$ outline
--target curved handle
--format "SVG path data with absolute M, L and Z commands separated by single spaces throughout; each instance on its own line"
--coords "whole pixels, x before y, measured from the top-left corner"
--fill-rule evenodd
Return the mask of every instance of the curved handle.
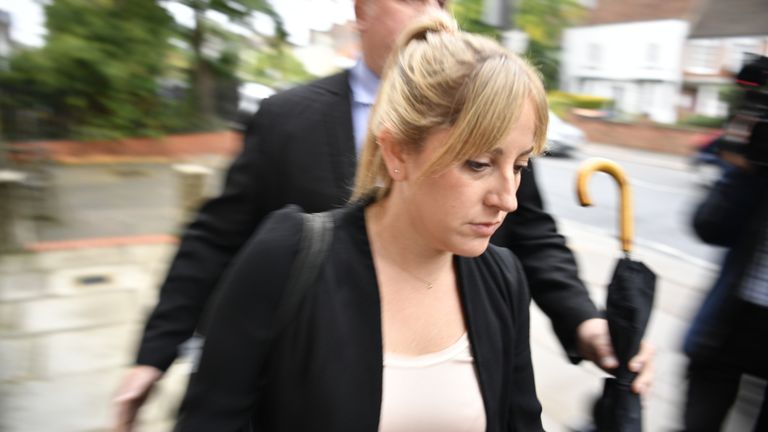
M 590 158 L 583 162 L 578 171 L 577 178 L 577 193 L 580 204 L 585 207 L 593 204 L 588 194 L 587 184 L 593 174 L 597 171 L 601 171 L 611 175 L 618 182 L 620 193 L 620 205 L 619 224 L 620 232 L 619 237 L 623 251 L 628 254 L 631 252 L 633 235 L 633 227 L 632 198 L 628 178 L 621 167 L 615 162 L 607 159 L 599 158 Z

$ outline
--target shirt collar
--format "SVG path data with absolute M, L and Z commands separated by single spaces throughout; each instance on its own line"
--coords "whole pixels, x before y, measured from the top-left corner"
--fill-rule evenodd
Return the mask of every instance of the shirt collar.
M 373 105 L 380 82 L 379 77 L 374 74 L 365 64 L 362 59 L 359 59 L 350 71 L 350 85 L 352 92 L 353 101 L 362 104 Z

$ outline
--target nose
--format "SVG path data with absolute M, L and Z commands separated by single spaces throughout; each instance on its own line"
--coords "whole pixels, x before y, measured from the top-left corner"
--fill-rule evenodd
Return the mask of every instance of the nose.
M 519 184 L 519 177 L 514 175 L 512 176 L 499 176 L 497 185 L 488 193 L 486 201 L 487 205 L 494 207 L 501 211 L 508 213 L 514 212 L 517 208 L 518 204 L 516 194 Z

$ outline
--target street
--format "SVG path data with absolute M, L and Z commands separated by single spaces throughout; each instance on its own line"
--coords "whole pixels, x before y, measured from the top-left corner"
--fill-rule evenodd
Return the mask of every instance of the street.
M 572 158 L 543 157 L 537 160 L 537 180 L 542 191 L 547 209 L 559 220 L 565 220 L 582 224 L 586 227 L 614 235 L 618 232 L 618 188 L 616 182 L 606 174 L 598 173 L 591 179 L 589 190 L 593 203 L 592 207 L 580 207 L 576 197 L 576 175 L 579 164 L 585 159 L 591 157 L 604 157 L 615 161 L 624 169 L 629 178 L 634 200 L 635 243 L 674 255 L 717 265 L 720 258 L 720 250 L 702 243 L 693 232 L 691 226 L 691 214 L 705 191 L 706 180 L 702 173 L 691 170 L 684 158 L 592 144 Z

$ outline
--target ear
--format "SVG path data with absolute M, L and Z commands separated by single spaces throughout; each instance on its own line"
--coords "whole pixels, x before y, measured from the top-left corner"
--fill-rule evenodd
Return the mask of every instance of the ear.
M 390 177 L 395 181 L 403 180 L 407 178 L 405 159 L 405 153 L 400 143 L 388 128 L 382 127 L 377 137 L 377 142 L 380 148 L 381 155 Z
M 368 27 L 371 13 L 370 14 L 371 5 L 369 4 L 370 0 L 354 0 L 354 7 L 356 19 L 356 28 L 358 32 L 362 32 Z

